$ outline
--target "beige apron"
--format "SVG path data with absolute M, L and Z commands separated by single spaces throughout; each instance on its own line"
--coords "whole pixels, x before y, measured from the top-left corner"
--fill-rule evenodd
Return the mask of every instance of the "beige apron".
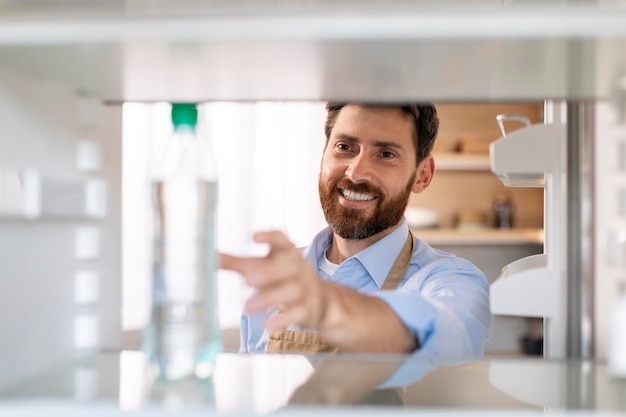
M 323 338 L 316 332 L 283 330 L 270 331 L 269 341 L 267 348 L 267 352 L 278 353 L 280 352 L 305 353 L 336 352 L 337 348 L 325 342 Z M 410 231 L 406 242 L 391 268 L 380 290 L 391 290 L 396 289 L 408 269 L 413 250 L 414 237 Z

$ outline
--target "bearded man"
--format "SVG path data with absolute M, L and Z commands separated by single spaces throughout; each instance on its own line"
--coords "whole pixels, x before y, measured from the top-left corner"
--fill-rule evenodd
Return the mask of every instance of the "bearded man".
M 411 192 L 420 193 L 428 187 L 434 175 L 435 165 L 432 151 L 439 123 L 434 106 L 427 104 L 393 105 L 329 104 L 325 128 L 326 140 L 319 178 L 319 196 L 328 227 L 319 233 L 308 248 L 301 250 L 295 247 L 281 231 L 256 232 L 254 241 L 268 244 L 270 249 L 266 257 L 237 257 L 221 254 L 221 268 L 239 272 L 256 291 L 246 303 L 241 325 L 241 352 L 315 352 L 420 353 L 441 358 L 462 359 L 482 357 L 484 343 L 489 336 L 490 317 L 488 283 L 483 273 L 467 260 L 432 248 L 411 233 L 403 216 Z

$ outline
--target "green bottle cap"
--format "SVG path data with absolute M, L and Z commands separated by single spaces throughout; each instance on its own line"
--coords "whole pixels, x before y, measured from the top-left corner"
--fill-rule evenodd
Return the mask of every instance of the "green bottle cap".
M 172 106 L 171 117 L 173 125 L 175 130 L 179 128 L 184 126 L 189 128 L 194 129 L 197 123 L 197 113 L 198 115 L 196 104 L 188 103 L 173 103 Z

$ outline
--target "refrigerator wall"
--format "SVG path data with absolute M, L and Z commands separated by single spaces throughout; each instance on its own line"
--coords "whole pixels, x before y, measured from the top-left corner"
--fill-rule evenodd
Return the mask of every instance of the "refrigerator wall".
M 120 346 L 120 254 L 121 106 L 108 106 L 80 95 L 73 85 L 28 77 L 2 68 L 0 72 L 0 170 L 3 174 L 5 188 L 0 186 L 0 200 L 5 208 L 0 215 L 0 366 L 3 371 L 0 389 L 59 363 L 79 356 L 90 350 Z
M 101 1 L 89 3 L 89 7 L 55 2 L 11 2 L 0 4 L 0 168 L 15 195 L 16 175 L 32 167 L 59 192 L 84 189 L 89 179 L 104 180 L 106 187 L 106 215 L 70 205 L 67 216 L 28 219 L 8 215 L 0 220 L 0 309 L 0 358 L 4 381 L 27 377 L 59 360 L 75 355 L 75 318 L 80 312 L 97 313 L 99 347 L 119 345 L 120 255 L 121 101 L 299 100 L 446 101 L 602 100 L 617 116 L 626 100 L 623 78 L 626 74 L 626 12 L 617 5 L 601 3 L 571 8 L 561 2 L 515 2 L 513 9 L 496 2 L 416 4 L 404 2 L 367 3 L 355 10 L 353 2 L 264 3 L 253 13 L 239 2 L 183 5 Z M 597 319 L 604 321 L 622 270 L 595 274 Z M 101 165 L 96 171 L 77 168 L 77 149 L 83 135 L 100 147 Z M 86 302 L 77 306 L 75 281 L 93 283 L 95 273 L 98 290 L 95 302 L 92 285 Z M 598 181 L 598 192 L 586 198 L 599 206 L 617 190 Z M 594 335 L 602 357 L 609 336 L 602 322 Z M 97 100 L 97 117 L 81 116 L 85 98 Z M 617 219 L 596 232 L 622 227 Z M 608 146 L 603 135 L 597 135 L 597 147 Z M 55 188 L 66 179 L 73 186 Z M 600 161 L 596 169 L 610 169 Z M 610 123 L 622 124 L 618 116 Z

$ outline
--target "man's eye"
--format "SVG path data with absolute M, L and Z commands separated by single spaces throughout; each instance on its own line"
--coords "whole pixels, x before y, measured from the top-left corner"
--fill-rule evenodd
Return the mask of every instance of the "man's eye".
M 381 152 L 381 154 L 382 158 L 391 158 L 395 157 L 395 154 L 392 152 L 386 151 Z
M 343 151 L 347 151 L 351 149 L 350 148 L 347 144 L 339 143 L 341 144 L 337 144 L 337 148 Z

